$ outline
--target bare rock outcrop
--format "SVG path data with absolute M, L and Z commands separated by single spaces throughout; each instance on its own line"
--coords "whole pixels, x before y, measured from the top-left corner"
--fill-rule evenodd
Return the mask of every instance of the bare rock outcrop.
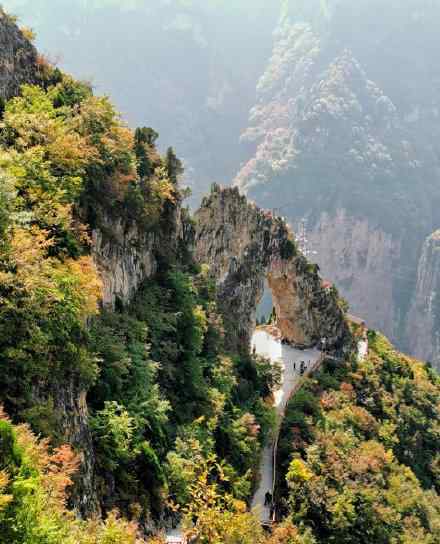
M 156 241 L 153 233 L 141 233 L 135 224 L 127 226 L 121 218 L 110 219 L 106 218 L 106 229 L 97 229 L 93 231 L 93 252 L 103 284 L 103 305 L 113 307 L 118 298 L 121 302 L 128 303 L 143 280 L 153 275 L 157 268 L 157 262 L 154 252 Z
M 92 252 L 102 280 L 103 286 L 102 302 L 105 307 L 114 308 L 117 301 L 127 306 L 144 280 L 150 278 L 157 272 L 162 254 L 177 256 L 180 245 L 185 235 L 186 223 L 182 218 L 181 205 L 178 201 L 175 205 L 166 205 L 158 224 L 153 228 L 146 228 L 134 221 L 129 221 L 121 215 L 113 216 L 109 213 L 101 212 L 100 225 L 92 231 Z
M 350 301 L 351 312 L 366 319 L 370 327 L 384 332 L 388 337 L 396 339 L 399 319 L 399 309 L 395 299 L 395 274 L 401 258 L 401 240 L 385 232 L 366 218 L 355 218 L 345 209 L 338 209 L 334 214 L 323 213 L 317 222 L 307 233 L 309 246 L 313 253 L 313 259 L 320 267 L 322 275 L 336 284 L 343 297 Z
M 17 95 L 20 90 L 20 86 L 26 83 L 31 84 L 36 82 L 38 77 L 37 52 L 35 48 L 16 25 L 12 17 L 6 14 L 0 6 L 0 98 L 6 100 Z
M 407 333 L 410 343 L 411 352 L 415 357 L 431 362 L 436 368 L 440 370 L 440 229 L 431 235 L 425 242 L 419 263 L 417 285 L 412 305 L 408 316 Z
M 210 271 L 218 285 L 218 303 L 224 318 L 228 341 L 231 346 L 248 349 L 250 338 L 255 326 L 256 307 L 262 296 L 266 278 L 272 291 L 278 324 L 285 339 L 301 346 L 313 346 L 325 337 L 328 347 L 336 349 L 342 347 L 349 334 L 343 311 L 336 291 L 323 285 L 316 266 L 309 263 L 296 247 L 292 234 L 282 219 L 249 203 L 239 192 L 237 188 L 223 189 L 214 184 L 211 195 L 204 199 L 201 207 L 196 214 L 195 239 L 195 254 L 197 262 L 210 264 Z

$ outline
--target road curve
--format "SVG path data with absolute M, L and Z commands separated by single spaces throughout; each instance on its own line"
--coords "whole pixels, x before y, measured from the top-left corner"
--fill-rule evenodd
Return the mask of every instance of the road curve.
M 320 359 L 322 353 L 316 349 L 299 350 L 283 343 L 272 334 L 263 328 L 256 330 L 252 338 L 252 349 L 257 354 L 268 358 L 273 363 L 280 362 L 282 370 L 282 386 L 274 393 L 274 405 L 280 424 L 288 401 L 300 382 L 301 378 L 300 370 L 301 360 L 306 364 L 306 374 L 313 368 Z M 251 504 L 252 508 L 257 511 L 263 524 L 270 521 L 270 505 L 265 504 L 265 497 L 267 492 L 273 494 L 274 464 L 273 454 L 275 437 L 271 437 L 262 452 L 260 463 L 259 483 Z

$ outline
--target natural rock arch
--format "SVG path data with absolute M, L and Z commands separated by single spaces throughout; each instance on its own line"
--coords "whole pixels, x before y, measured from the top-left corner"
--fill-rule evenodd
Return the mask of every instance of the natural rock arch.
M 223 317 L 229 345 L 247 350 L 250 344 L 250 339 L 256 323 L 256 309 L 264 291 L 264 282 L 266 278 L 272 291 L 278 325 L 284 338 L 298 345 L 308 347 L 315 345 L 325 336 L 329 349 L 336 349 L 342 346 L 349 333 L 345 317 L 335 290 L 324 287 L 316 265 L 310 264 L 297 248 L 293 236 L 283 219 L 257 207 L 240 194 L 237 188 L 223 189 L 213 184 L 211 194 L 204 199 L 200 208 L 195 215 L 195 258 L 200 263 L 209 263 L 211 276 L 216 280 L 218 292 L 218 305 Z

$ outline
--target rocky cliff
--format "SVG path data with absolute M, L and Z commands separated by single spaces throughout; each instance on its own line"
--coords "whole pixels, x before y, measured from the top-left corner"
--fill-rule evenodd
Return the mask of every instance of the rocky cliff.
M 250 203 L 236 189 L 222 189 L 218 186 L 213 186 L 211 195 L 203 200 L 202 205 L 196 214 L 195 241 L 195 251 L 196 261 L 210 264 L 210 271 L 218 286 L 218 303 L 225 320 L 228 341 L 231 345 L 248 349 L 250 337 L 255 327 L 256 308 L 263 294 L 265 278 L 272 292 L 278 323 L 284 338 L 300 346 L 313 346 L 325 337 L 328 346 L 335 349 L 341 348 L 349 335 L 343 312 L 336 293 L 331 289 L 324 287 L 316 266 L 311 265 L 298 250 L 293 240 L 293 236 L 282 219 Z
M 325 277 L 335 283 L 350 303 L 353 311 L 384 332 L 403 349 L 408 349 L 406 324 L 416 283 L 418 262 L 424 239 L 439 226 L 437 212 L 440 195 L 438 180 L 439 103 L 434 91 L 439 72 L 437 25 L 440 11 L 432 2 L 404 3 L 360 0 L 355 11 L 349 1 L 330 3 L 325 11 L 317 2 L 300 2 L 285 2 L 284 15 L 276 32 L 272 56 L 257 86 L 257 102 L 250 112 L 248 129 L 243 133 L 243 139 L 254 143 L 256 151 L 234 181 L 256 203 L 277 210 L 295 225 L 303 219 L 307 220 L 307 244 L 311 259 L 319 264 Z M 371 33 L 353 33 L 352 28 L 364 27 L 368 23 Z M 382 11 L 381 25 L 375 23 L 379 6 Z
M 6 100 L 18 94 L 20 87 L 23 83 L 34 83 L 37 79 L 38 70 L 37 67 L 37 51 L 16 25 L 13 19 L 5 13 L 0 5 L 0 98 Z
M 177 255 L 179 250 L 179 244 L 183 241 L 185 229 L 185 223 L 182 219 L 180 202 L 176 205 L 165 209 L 158 224 L 154 228 L 148 229 L 134 221 L 128 221 L 126 217 L 107 213 L 102 214 L 101 224 L 92 231 L 92 250 L 103 284 L 102 304 L 106 307 L 114 308 L 117 301 L 125 305 L 129 303 L 143 281 L 156 273 L 160 264 L 161 257 L 164 253 Z
M 390 337 L 396 337 L 399 318 L 398 308 L 395 301 L 393 284 L 401 255 L 401 241 L 373 225 L 365 218 L 355 218 L 345 209 L 339 209 L 333 214 L 323 213 L 307 233 L 309 247 L 312 254 L 312 260 L 317 262 L 320 267 L 323 277 L 328 278 L 335 282 L 344 298 L 350 301 L 351 310 L 353 314 L 368 318 L 369 327 L 383 331 Z
M 420 359 L 429 361 L 440 370 L 440 231 L 436 231 L 425 242 L 419 263 L 416 288 L 412 305 L 409 314 L 407 329 L 407 334 L 410 344 L 411 352 Z

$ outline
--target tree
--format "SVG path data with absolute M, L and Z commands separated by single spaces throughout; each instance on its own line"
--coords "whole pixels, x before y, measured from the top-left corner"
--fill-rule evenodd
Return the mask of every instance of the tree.
M 184 169 L 181 161 L 177 157 L 172 147 L 167 149 L 166 158 L 166 166 L 168 174 L 169 179 L 174 185 L 178 184 L 179 177 L 184 173 Z
M 134 149 L 138 164 L 138 174 L 141 179 L 150 177 L 155 170 L 150 157 L 152 148 L 154 147 L 159 134 L 150 128 L 144 127 L 136 129 L 134 138 L 135 142 Z

